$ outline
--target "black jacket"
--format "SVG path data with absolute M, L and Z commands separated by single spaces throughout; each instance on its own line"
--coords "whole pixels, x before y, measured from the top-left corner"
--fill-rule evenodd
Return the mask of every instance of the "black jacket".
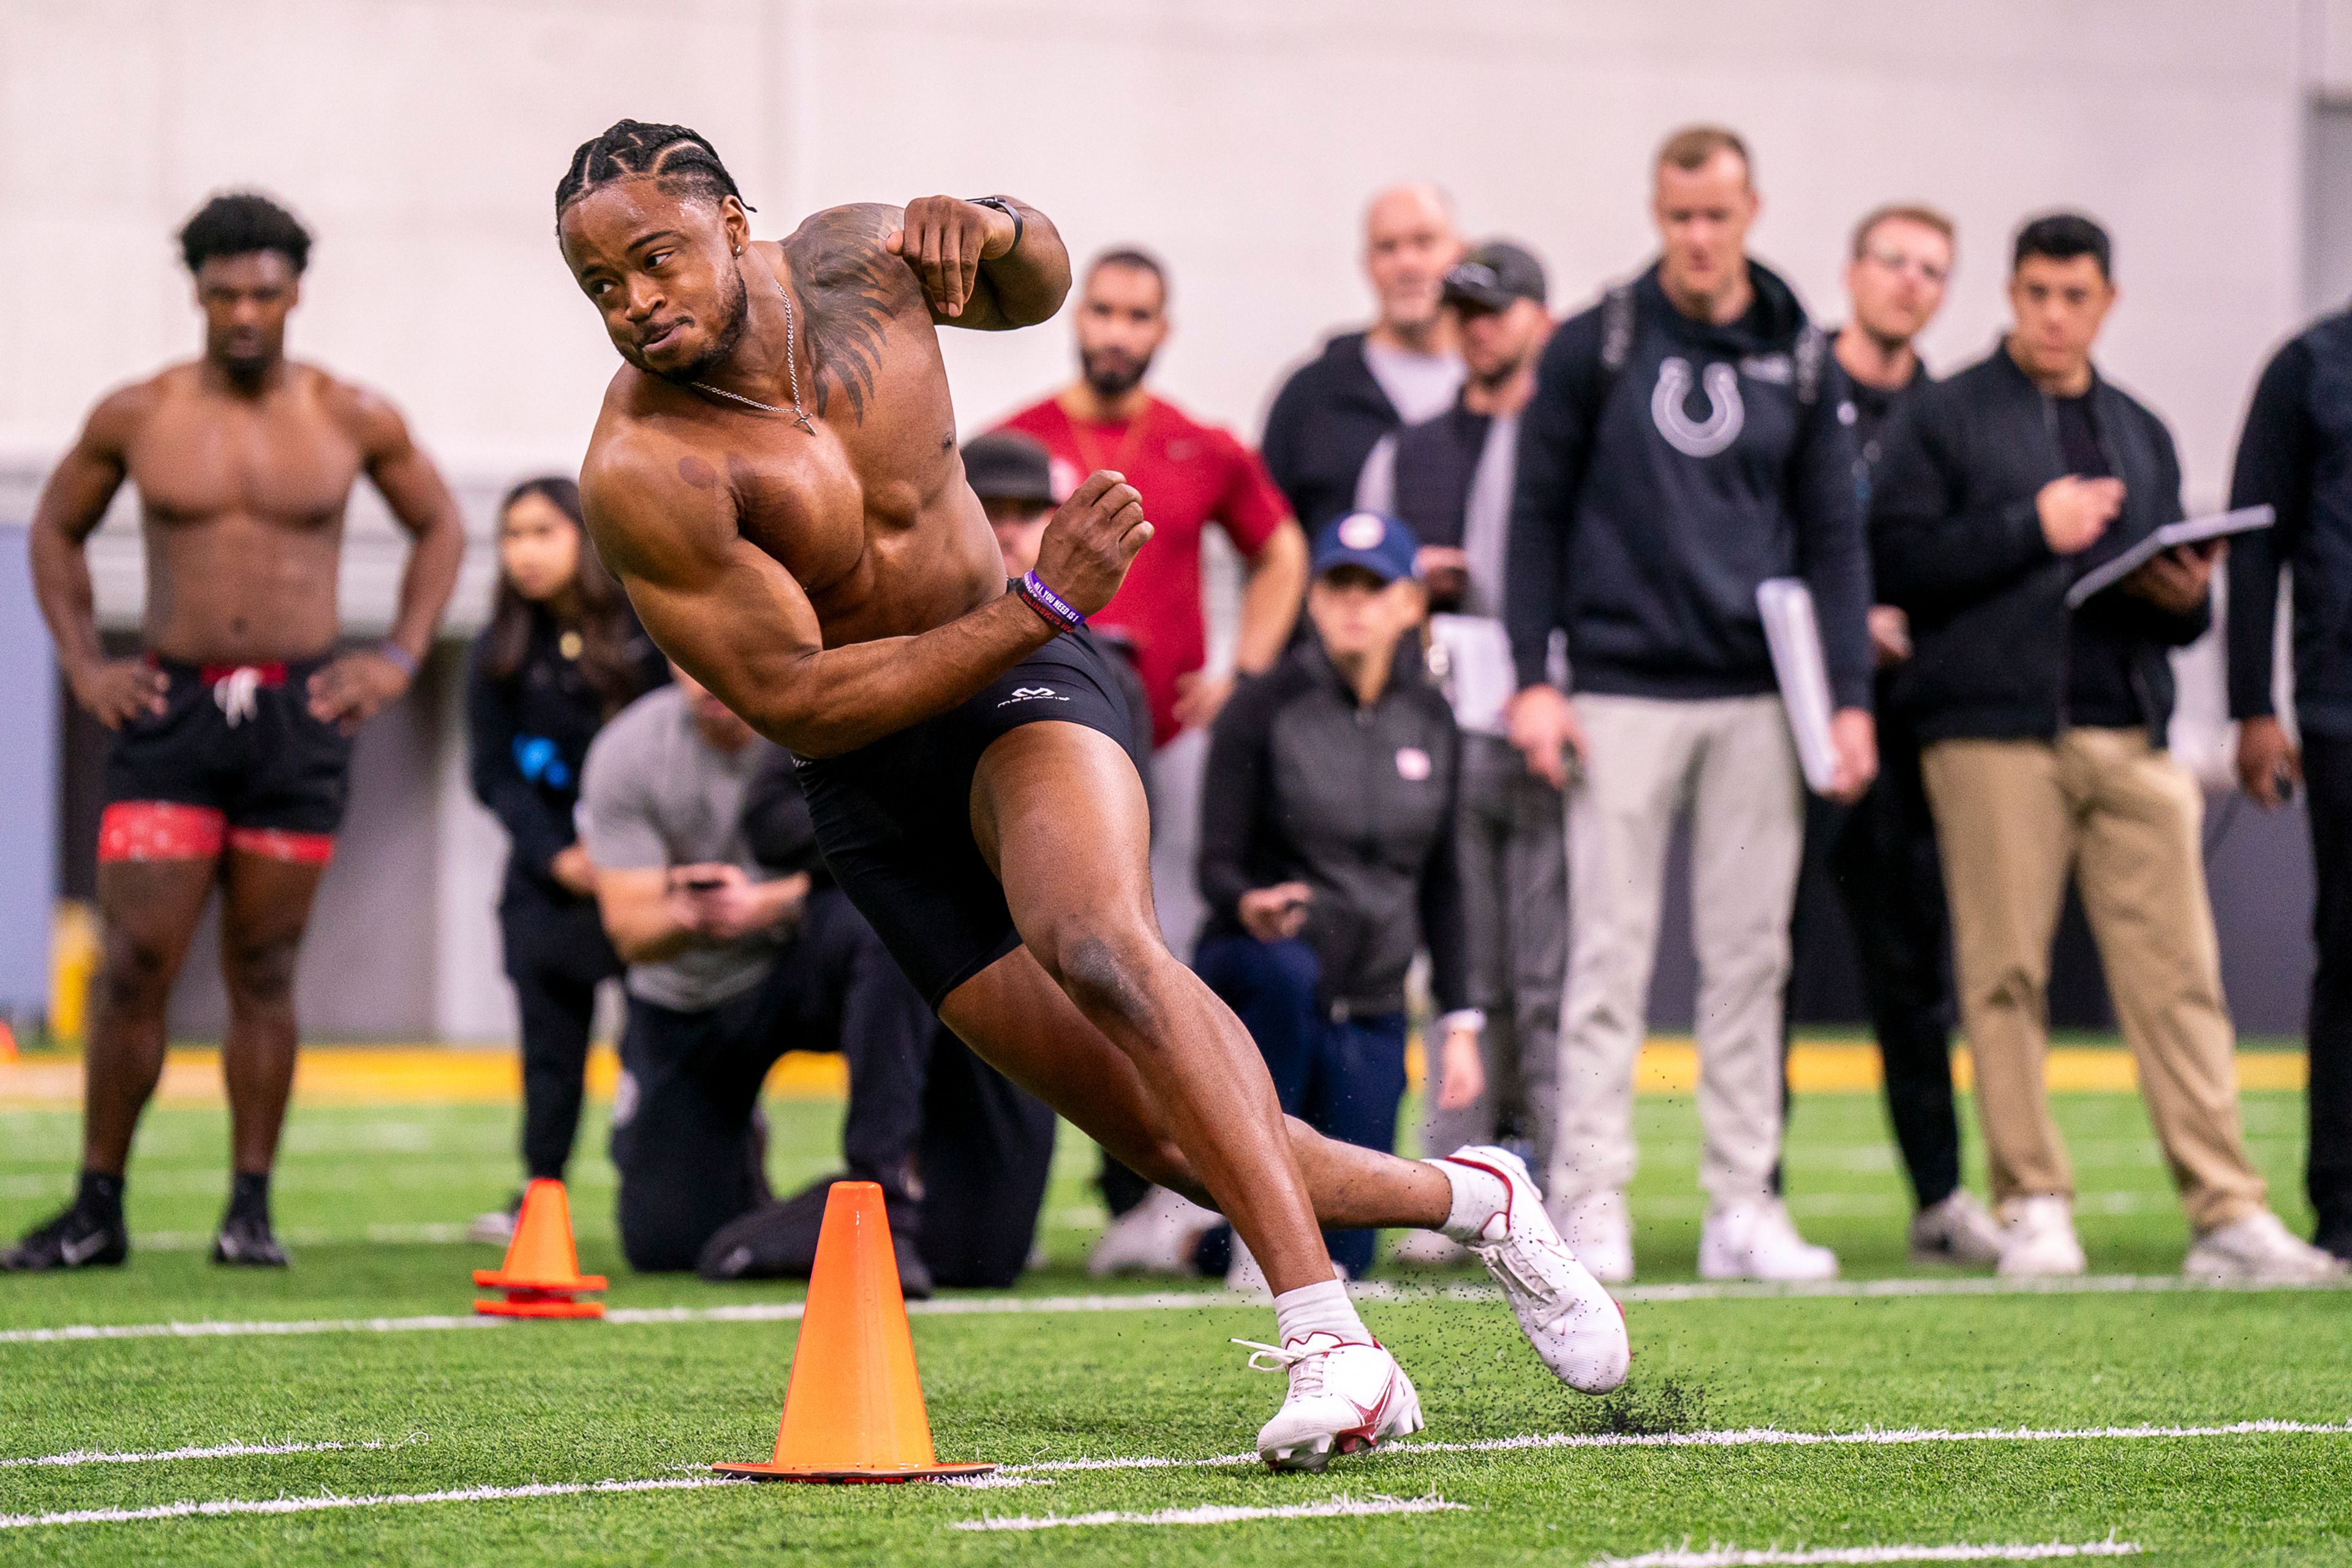
M 1442 1011 L 1467 1005 L 1461 897 L 1453 832 L 1460 744 L 1451 710 L 1426 677 L 1413 644 L 1401 649 L 1393 676 L 1374 705 L 1365 710 L 1310 632 L 1270 672 L 1244 681 L 1214 721 L 1204 785 L 1199 881 L 1212 912 L 1204 935 L 1238 933 L 1237 902 L 1244 891 L 1299 879 L 1315 890 L 1303 936 L 1318 955 L 1324 1002 L 1362 1016 L 1402 1008 L 1406 972 L 1423 945 L 1431 953 L 1433 990 Z
M 496 679 L 483 668 L 490 633 L 484 631 L 472 647 L 466 682 L 471 783 L 476 796 L 499 818 L 510 840 L 505 893 L 529 892 L 562 904 L 578 899 L 554 879 L 550 867 L 556 854 L 574 842 L 580 773 L 590 742 L 606 720 L 602 701 L 573 659 L 563 657 L 560 629 L 548 613 L 536 608 L 523 662 L 510 679 Z M 636 631 L 629 647 L 639 694 L 668 679 L 667 666 L 648 637 Z
M 1265 465 L 1310 540 L 1323 524 L 1352 510 L 1359 476 L 1370 451 L 1382 436 L 1402 425 L 1402 417 L 1373 375 L 1365 356 L 1365 331 L 1338 334 L 1328 341 L 1319 355 L 1291 374 L 1277 395 L 1266 420 L 1261 453 Z
M 1509 545 L 1507 622 L 1520 685 L 1543 681 L 1551 631 L 1564 627 L 1576 689 L 1647 697 L 1698 699 L 1765 694 L 1776 688 L 1755 594 L 1765 579 L 1801 574 L 1813 594 L 1834 696 L 1840 706 L 1869 707 L 1873 668 L 1866 618 L 1872 595 L 1843 375 L 1789 287 L 1765 267 L 1748 263 L 1756 302 L 1741 321 L 1720 327 L 1685 316 L 1665 298 L 1654 266 L 1632 286 L 1631 336 L 1609 364 L 1605 301 L 1562 324 L 1546 348 L 1521 428 Z
M 2091 698 L 2143 723 L 2153 744 L 2163 746 L 2176 692 L 2167 649 L 2194 640 L 2210 623 L 2210 605 L 2188 616 L 2174 616 L 2115 587 L 2070 615 L 2063 599 L 2077 576 L 2181 515 L 2179 464 L 2171 438 L 2161 419 L 2114 384 L 2095 375 L 2089 411 L 2107 467 L 2126 487 L 2124 511 L 2090 550 L 2062 559 L 2048 548 L 2035 503 L 2042 487 L 2067 473 L 2052 403 L 2000 348 L 1984 360 L 1906 398 L 1893 416 L 1873 489 L 1872 544 L 1880 597 L 1908 613 L 1916 652 L 1895 677 L 1895 697 L 1926 742 L 1955 738 L 2051 739 L 2074 721 L 2084 690 L 2076 670 L 2115 670 L 2124 690 L 2092 689 Z
M 2326 733 L 2352 733 L 2352 311 L 2323 318 L 2278 352 L 2258 384 L 2238 449 L 2231 499 L 2232 508 L 2268 503 L 2277 511 L 2274 528 L 2233 539 L 2229 558 L 2228 660 L 2231 714 L 2238 720 L 2272 713 L 2278 572 L 2282 564 L 2293 566 L 2294 702 L 2303 729 Z

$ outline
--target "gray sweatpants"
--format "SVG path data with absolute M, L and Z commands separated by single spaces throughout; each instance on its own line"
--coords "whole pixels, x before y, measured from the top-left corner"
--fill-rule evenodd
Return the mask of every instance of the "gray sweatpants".
M 1423 1152 L 1433 1156 L 1494 1139 L 1498 1124 L 1517 1126 L 1534 1145 L 1533 1169 L 1543 1172 L 1551 1159 L 1557 1108 L 1558 1027 L 1567 949 L 1567 882 L 1561 794 L 1528 773 L 1517 750 L 1499 737 L 1465 731 L 1456 845 L 1470 970 L 1470 1003 L 1487 1015 L 1482 1044 L 1488 1085 L 1482 1098 L 1456 1110 L 1439 1110 L 1432 1084 L 1423 1132 Z
M 1700 1067 L 1701 1187 L 1719 1205 L 1766 1194 L 1780 1145 L 1781 1011 L 1790 960 L 1789 927 L 1801 846 L 1801 780 L 1783 708 L 1776 696 L 1677 701 L 1584 694 L 1573 699 L 1589 744 L 1583 780 L 1570 791 L 1567 810 L 1570 948 L 1561 1020 L 1560 1110 L 1549 1195 L 1558 1205 L 1627 1186 L 1637 1163 L 1632 1124 L 1633 1079 L 1656 947 L 1665 858 L 1674 820 L 1685 806 L 1692 815 L 1693 934 L 1699 973 L 1695 1029 Z

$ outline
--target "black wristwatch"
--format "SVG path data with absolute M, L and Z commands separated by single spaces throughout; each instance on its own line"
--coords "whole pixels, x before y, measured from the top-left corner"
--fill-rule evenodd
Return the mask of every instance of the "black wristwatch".
M 1012 203 L 1003 197 L 990 195 L 965 199 L 968 204 L 992 208 L 1011 217 L 1015 224 L 1015 237 L 1005 255 L 1009 256 L 1018 248 L 1025 226 L 1020 212 Z

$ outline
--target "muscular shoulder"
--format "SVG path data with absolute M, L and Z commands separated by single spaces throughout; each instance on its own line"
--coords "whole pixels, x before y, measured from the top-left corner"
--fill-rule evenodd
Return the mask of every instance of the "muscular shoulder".
M 726 480 L 710 461 L 656 421 L 642 418 L 631 406 L 630 392 L 616 382 L 599 417 L 579 474 L 583 503 L 591 532 L 606 564 L 625 577 L 662 577 L 680 563 L 703 557 L 733 536 Z
M 379 456 L 404 450 L 410 445 L 409 432 L 402 415 L 387 397 L 361 383 L 346 379 L 315 365 L 297 364 L 289 368 L 304 379 L 322 407 L 364 452 Z
M 130 445 L 151 418 L 174 397 L 189 395 L 194 390 L 196 367 L 193 362 L 172 364 L 148 377 L 110 389 L 93 405 L 85 421 L 84 442 L 96 448 L 119 452 Z

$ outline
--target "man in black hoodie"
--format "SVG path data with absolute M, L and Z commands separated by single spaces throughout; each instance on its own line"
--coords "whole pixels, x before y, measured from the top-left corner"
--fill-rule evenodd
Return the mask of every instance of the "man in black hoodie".
M 2071 1219 L 2072 1175 L 2042 1081 L 2050 949 L 2070 874 L 2077 880 L 2157 1132 L 2197 1236 L 2183 1269 L 2198 1279 L 2305 1280 L 2340 1273 L 2343 1265 L 2289 1234 L 2265 1205 L 2265 1184 L 2245 1156 L 2237 1110 L 2233 1047 L 2200 851 L 2202 797 L 2196 782 L 2164 749 L 2175 689 L 2168 655 L 2210 626 L 2210 552 L 2170 551 L 2070 611 L 2068 591 L 2084 574 L 2180 516 L 2179 460 L 2161 419 L 2095 371 L 2089 351 L 2115 296 L 2106 233 L 2086 217 L 2060 213 L 2032 220 L 2017 235 L 2010 291 L 2017 326 L 1986 360 L 1917 393 L 1895 415 L 1873 495 L 1873 546 L 1882 595 L 1910 616 L 1915 648 L 1894 693 L 1923 742 L 1922 771 L 1937 832 L 1953 926 L 1957 980 L 1991 1177 L 2007 1231 L 1999 1268 L 2004 1275 L 2082 1274 L 2086 1261 Z
M 1633 1173 L 1632 1078 L 1643 1035 L 1668 836 L 1685 804 L 1693 813 L 1704 1184 L 1711 1200 L 1698 1261 L 1709 1278 L 1819 1279 L 1835 1273 L 1834 1257 L 1800 1239 L 1770 1185 L 1780 1131 L 1780 1025 L 1802 817 L 1800 771 L 1760 623 L 1756 590 L 1765 579 L 1799 575 L 1811 586 L 1836 710 L 1837 795 L 1854 799 L 1874 775 L 1868 567 L 1844 375 L 1785 282 L 1745 256 L 1744 237 L 1759 208 L 1746 147 L 1734 132 L 1699 126 L 1669 137 L 1655 161 L 1654 215 L 1663 243 L 1659 264 L 1559 329 L 1546 350 L 1520 437 L 1505 611 L 1517 684 L 1508 724 L 1530 767 L 1557 784 L 1568 783 L 1568 752 L 1583 767 L 1568 804 L 1570 955 L 1561 1018 L 1560 1110 L 1549 1199 L 1580 1256 L 1601 1279 L 1630 1278 L 1633 1261 L 1623 1191 Z M 1566 630 L 1574 701 L 1546 679 L 1553 630 Z
M 1464 374 L 1452 320 L 1441 307 L 1442 280 L 1463 252 L 1451 205 L 1444 193 L 1427 184 L 1403 184 L 1381 192 L 1367 207 L 1364 267 L 1378 298 L 1379 319 L 1369 331 L 1339 333 L 1286 380 L 1269 412 L 1261 447 L 1264 463 L 1307 535 L 1353 509 L 1359 475 L 1375 443 L 1401 426 L 1433 417 L 1451 405 Z
M 2316 1242 L 2340 1258 L 2352 1261 L 2352 642 L 2343 635 L 2343 606 L 2352 599 L 2352 311 L 2336 310 L 2278 350 L 2258 383 L 2238 448 L 2231 500 L 2233 507 L 2271 504 L 2278 518 L 2272 531 L 2239 541 L 2230 554 L 2229 689 L 2231 716 L 2239 721 L 2237 764 L 2242 788 L 2259 805 L 2275 810 L 2299 779 L 2305 786 L 2316 883 L 2314 931 L 2318 955 L 2309 994 L 2306 1192 L 2317 1217 Z M 2273 684 L 2279 574 L 2291 567 L 2294 729 L 2300 749 L 2274 710 Z

